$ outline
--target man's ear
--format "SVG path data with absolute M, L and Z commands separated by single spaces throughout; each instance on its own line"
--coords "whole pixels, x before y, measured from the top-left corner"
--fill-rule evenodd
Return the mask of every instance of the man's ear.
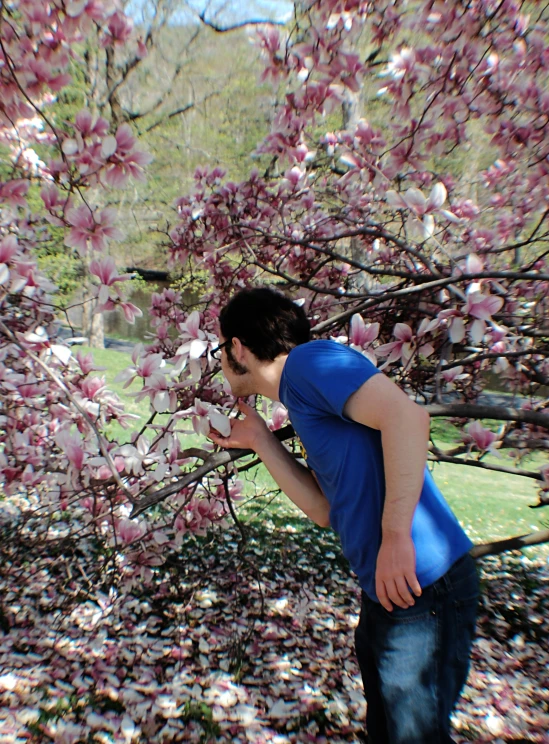
M 239 338 L 233 336 L 231 345 L 232 347 L 232 355 L 236 362 L 242 363 L 244 354 L 244 347 L 242 343 Z

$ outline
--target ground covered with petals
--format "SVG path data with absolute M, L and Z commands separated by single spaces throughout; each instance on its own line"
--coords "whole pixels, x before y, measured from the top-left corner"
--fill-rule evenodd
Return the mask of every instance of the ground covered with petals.
M 223 742 L 330 743 L 362 741 L 365 709 L 359 673 L 353 654 L 353 631 L 358 621 L 359 593 L 332 533 L 312 527 L 305 533 L 290 525 L 276 528 L 268 521 L 259 529 L 249 530 L 245 544 L 236 528 L 208 538 L 190 537 L 181 552 L 156 571 L 150 586 L 136 585 L 129 594 L 122 591 L 107 563 L 99 581 L 94 569 L 105 558 L 94 544 L 52 546 L 51 554 L 28 543 L 25 550 L 3 539 L 0 595 L 0 742 L 15 742 Z M 544 552 L 535 560 L 517 554 L 482 560 L 483 598 L 472 673 L 454 720 L 456 742 L 549 742 L 549 572 Z

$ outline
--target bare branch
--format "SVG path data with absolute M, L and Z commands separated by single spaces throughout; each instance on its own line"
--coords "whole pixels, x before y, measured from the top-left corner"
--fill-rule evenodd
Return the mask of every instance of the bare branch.
M 220 95 L 220 91 L 214 91 L 199 101 L 195 101 L 184 106 L 178 108 L 173 111 L 162 116 L 155 122 L 151 125 L 145 128 L 144 132 L 150 132 L 168 120 L 177 116 L 183 114 L 201 104 L 204 103 L 214 97 Z M 146 114 L 138 114 L 133 116 L 134 119 L 144 116 Z
M 454 360 L 453 362 L 445 363 L 442 368 L 443 371 L 456 367 L 491 359 L 508 358 L 516 358 L 532 356 L 549 356 L 549 350 L 535 349 L 530 348 L 517 351 L 495 353 L 497 352 L 484 353 L 479 352 L 460 359 Z
M 489 419 L 531 424 L 547 429 L 549 429 L 549 415 L 529 410 L 520 409 L 512 407 L 481 405 L 465 403 L 455 403 L 451 404 L 433 404 L 425 407 L 431 417 L 448 417 L 482 419 Z
M 511 550 L 519 550 L 525 547 L 530 546 L 537 545 L 549 542 L 549 529 L 547 529 L 498 541 L 477 545 L 471 549 L 470 554 L 475 558 L 482 557 L 488 555 L 494 555 Z
M 205 12 L 197 14 L 203 24 L 218 33 L 225 33 L 251 26 L 263 25 L 280 26 L 285 26 L 285 22 L 262 19 L 252 19 L 240 22 L 224 27 L 209 20 L 205 16 Z
M 442 462 L 459 465 L 464 465 L 507 474 L 520 476 L 542 481 L 544 477 L 538 472 L 526 471 L 493 464 L 471 459 L 465 459 L 458 457 L 449 456 L 437 449 L 433 449 L 428 456 L 428 460 L 434 462 Z

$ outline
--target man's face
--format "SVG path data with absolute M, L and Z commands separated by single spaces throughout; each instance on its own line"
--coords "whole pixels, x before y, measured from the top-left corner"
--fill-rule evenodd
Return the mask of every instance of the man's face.
M 256 393 L 250 377 L 249 369 L 245 366 L 234 359 L 231 346 L 230 344 L 221 349 L 221 365 L 223 373 L 229 383 L 232 392 L 235 397 L 247 397 Z M 225 343 L 225 339 L 221 334 L 219 337 L 220 344 Z

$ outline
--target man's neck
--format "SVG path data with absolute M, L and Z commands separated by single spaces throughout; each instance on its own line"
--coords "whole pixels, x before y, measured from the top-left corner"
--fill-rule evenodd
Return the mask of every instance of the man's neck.
M 260 363 L 254 371 L 257 393 L 267 397 L 272 400 L 276 401 L 280 401 L 279 392 L 280 382 L 282 374 L 288 355 L 286 354 L 281 354 L 275 360 L 268 362 Z

